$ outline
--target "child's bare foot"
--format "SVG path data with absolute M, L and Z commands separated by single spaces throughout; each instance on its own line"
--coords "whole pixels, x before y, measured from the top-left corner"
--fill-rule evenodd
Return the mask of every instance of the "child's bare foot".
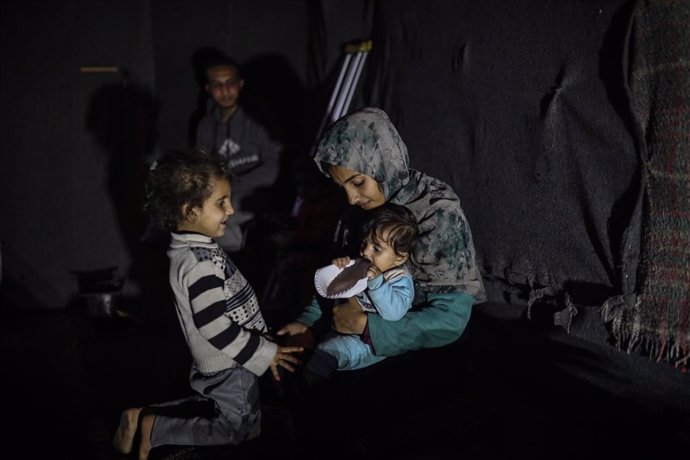
M 151 449 L 151 437 L 153 426 L 155 419 L 155 415 L 150 414 L 143 417 L 140 428 L 141 438 L 139 448 L 139 460 L 147 460 L 149 453 Z
M 142 408 L 133 408 L 123 411 L 120 418 L 120 423 L 113 437 L 113 445 L 117 451 L 123 454 L 129 454 L 132 450 L 134 438 L 138 427 L 138 418 Z

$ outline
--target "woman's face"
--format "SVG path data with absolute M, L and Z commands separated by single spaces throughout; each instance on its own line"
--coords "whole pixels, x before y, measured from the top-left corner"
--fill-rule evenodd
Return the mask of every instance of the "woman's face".
M 328 169 L 329 174 L 334 182 L 338 185 L 343 188 L 348 198 L 349 204 L 359 206 L 367 211 L 379 207 L 385 203 L 385 199 L 380 184 L 372 177 L 340 166 L 330 165 Z

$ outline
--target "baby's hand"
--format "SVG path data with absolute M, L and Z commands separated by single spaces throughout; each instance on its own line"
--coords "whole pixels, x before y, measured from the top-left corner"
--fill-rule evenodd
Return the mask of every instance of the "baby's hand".
M 369 280 L 370 280 L 378 276 L 382 272 L 373 264 L 371 264 L 367 271 L 367 276 Z
M 280 377 L 278 369 L 278 366 L 282 367 L 290 372 L 294 372 L 294 368 L 291 364 L 302 364 L 296 357 L 292 356 L 292 353 L 303 352 L 303 347 L 284 347 L 278 346 L 276 353 L 270 366 L 272 373 L 276 381 L 280 381 Z
M 341 257 L 337 258 L 332 261 L 332 264 L 335 265 L 339 268 L 345 268 L 350 261 L 351 261 L 350 257 L 345 256 L 347 257 Z
M 293 322 L 284 326 L 276 332 L 276 335 L 281 336 L 286 334 L 292 336 L 304 333 L 307 331 L 308 327 L 302 323 L 298 322 Z

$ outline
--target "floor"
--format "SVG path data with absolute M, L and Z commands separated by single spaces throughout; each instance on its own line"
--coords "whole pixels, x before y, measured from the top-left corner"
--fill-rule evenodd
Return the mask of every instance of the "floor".
M 261 379 L 264 405 L 263 435 L 257 440 L 239 448 L 163 448 L 152 451 L 153 459 L 280 458 L 310 459 L 353 458 L 444 459 L 509 459 L 584 458 L 633 459 L 666 458 L 690 448 L 690 418 L 684 409 L 674 410 L 674 403 L 654 407 L 625 393 L 602 388 L 561 362 L 564 346 L 533 333 L 518 320 L 498 320 L 477 308 L 462 340 L 441 349 L 419 351 L 389 360 L 366 370 L 339 374 L 303 399 L 287 398 L 287 392 L 266 376 Z M 120 459 L 109 443 L 122 408 L 186 396 L 189 356 L 171 308 L 122 302 L 127 318 L 96 318 L 79 305 L 55 311 L 22 312 L 5 305 L 0 308 L 0 350 L 5 406 L 1 444 L 21 459 Z

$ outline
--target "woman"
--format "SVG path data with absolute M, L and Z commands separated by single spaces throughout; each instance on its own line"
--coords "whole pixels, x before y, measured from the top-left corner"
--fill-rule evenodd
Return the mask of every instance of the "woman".
M 376 355 L 393 356 L 410 350 L 443 346 L 457 340 L 463 332 L 470 317 L 472 304 L 485 301 L 484 286 L 476 261 L 470 228 L 455 192 L 445 183 L 408 167 L 408 156 L 406 147 L 386 113 L 377 108 L 365 108 L 340 119 L 327 131 L 319 144 L 314 159 L 321 171 L 344 189 L 350 204 L 366 211 L 390 202 L 406 206 L 416 216 L 420 230 L 420 236 L 411 260 L 411 271 L 416 283 L 416 306 L 399 321 L 385 321 L 378 315 L 364 313 L 354 301 L 334 307 L 334 326 L 339 333 L 361 334 L 363 339 L 372 346 Z M 339 241 L 344 248 L 359 249 L 355 231 L 342 221 L 338 231 Z

